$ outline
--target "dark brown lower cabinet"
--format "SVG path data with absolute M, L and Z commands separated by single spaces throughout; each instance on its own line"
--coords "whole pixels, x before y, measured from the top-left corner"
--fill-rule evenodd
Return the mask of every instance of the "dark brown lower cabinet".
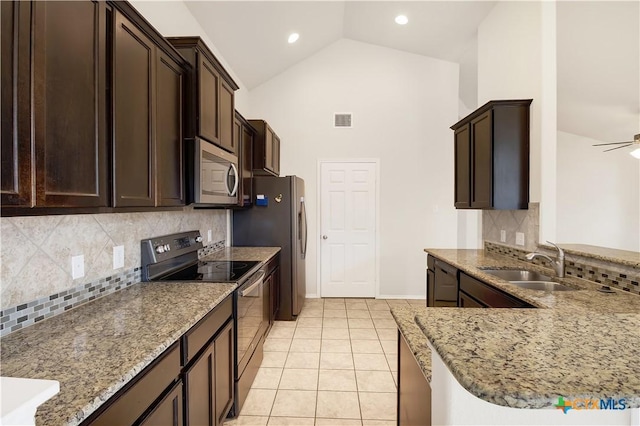
M 231 320 L 220 333 L 205 349 L 185 374 L 186 397 L 187 405 L 186 422 L 190 425 L 221 425 L 233 403 L 234 392 L 233 365 L 234 361 L 233 350 L 233 324 Z
M 100 409 L 81 424 L 96 426 L 131 425 L 139 421 L 145 413 L 152 409 L 152 413 L 160 407 L 154 402 L 159 399 L 168 388 L 173 387 L 169 394 L 175 392 L 175 383 L 179 383 L 180 365 L 180 345 L 176 342 L 157 359 L 145 369 L 111 399 Z M 155 423 L 154 425 L 171 425 L 176 424 L 169 420 Z M 168 396 L 159 403 L 165 404 Z M 166 413 L 166 407 L 162 407 L 162 413 Z M 170 419 L 163 416 L 163 419 Z M 160 412 L 157 416 L 161 416 Z
M 397 404 L 397 422 L 399 426 L 427 426 L 431 425 L 431 388 L 407 343 L 401 333 L 398 331 L 398 381 Z
M 487 307 L 466 294 L 467 293 L 461 292 L 459 294 L 459 307 L 466 308 L 483 308 Z
M 174 387 L 157 405 L 139 424 L 141 426 L 181 426 L 184 424 L 183 411 L 183 387 L 182 382 L 178 382 Z

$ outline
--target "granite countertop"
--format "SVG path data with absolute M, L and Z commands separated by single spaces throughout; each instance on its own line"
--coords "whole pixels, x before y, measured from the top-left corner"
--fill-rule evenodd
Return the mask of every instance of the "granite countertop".
M 455 266 L 466 273 L 529 302 L 540 309 L 480 309 L 422 308 L 415 314 L 415 321 L 436 351 L 462 386 L 477 397 L 499 405 L 518 408 L 538 408 L 549 407 L 556 403 L 559 396 L 566 398 L 625 398 L 629 407 L 640 407 L 640 297 L 620 291 L 608 294 L 596 291 L 599 285 L 576 278 L 561 279 L 563 283 L 579 290 L 566 292 L 542 292 L 520 288 L 483 272 L 482 268 L 524 268 L 549 273 L 544 268 L 480 250 L 455 250 L 425 249 L 429 254 Z
M 279 247 L 228 247 L 210 254 L 202 258 L 201 260 L 208 261 L 218 260 L 243 261 L 255 261 L 266 262 L 278 253 L 282 249 Z
M 81 422 L 168 348 L 203 317 L 234 291 L 236 284 L 193 282 L 155 282 L 138 284 L 79 306 L 66 312 L 13 333 L 0 339 L 2 376 L 56 380 L 60 382 L 60 393 L 41 406 L 36 413 L 36 423 L 44 425 L 75 425 Z M 224 249 L 206 256 L 204 260 L 254 260 L 265 262 L 279 252 L 280 248 L 263 248 L 244 247 Z
M 396 322 L 398 327 L 420 367 L 427 381 L 431 382 L 431 351 L 427 343 L 427 339 L 425 335 L 419 327 L 415 320 L 416 316 L 425 309 L 413 307 L 398 306 L 391 309 L 391 312 Z

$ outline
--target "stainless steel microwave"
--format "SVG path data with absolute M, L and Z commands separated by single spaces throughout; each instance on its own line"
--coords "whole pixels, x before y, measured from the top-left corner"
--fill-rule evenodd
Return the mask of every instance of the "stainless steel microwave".
M 191 175 L 193 180 L 193 194 L 192 201 L 198 205 L 237 205 L 239 180 L 238 171 L 238 157 L 204 140 L 195 137 L 194 144 L 194 150 L 193 167 Z

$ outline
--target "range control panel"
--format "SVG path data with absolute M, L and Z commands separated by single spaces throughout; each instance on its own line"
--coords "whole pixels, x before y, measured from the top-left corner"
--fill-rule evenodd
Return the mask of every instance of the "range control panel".
M 190 253 L 195 252 L 204 247 L 202 243 L 203 239 L 199 231 L 188 231 L 188 232 L 173 234 L 142 240 L 141 243 L 142 265 L 148 265 L 157 263 Z

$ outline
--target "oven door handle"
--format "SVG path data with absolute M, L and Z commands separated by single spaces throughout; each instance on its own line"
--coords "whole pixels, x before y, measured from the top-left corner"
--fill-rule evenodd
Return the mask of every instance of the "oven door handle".
M 259 286 L 263 283 L 266 272 L 262 270 L 257 273 L 258 275 L 259 273 L 259 278 L 252 284 L 247 288 L 244 289 L 240 291 L 240 296 L 242 297 L 246 297 L 251 293 Z

